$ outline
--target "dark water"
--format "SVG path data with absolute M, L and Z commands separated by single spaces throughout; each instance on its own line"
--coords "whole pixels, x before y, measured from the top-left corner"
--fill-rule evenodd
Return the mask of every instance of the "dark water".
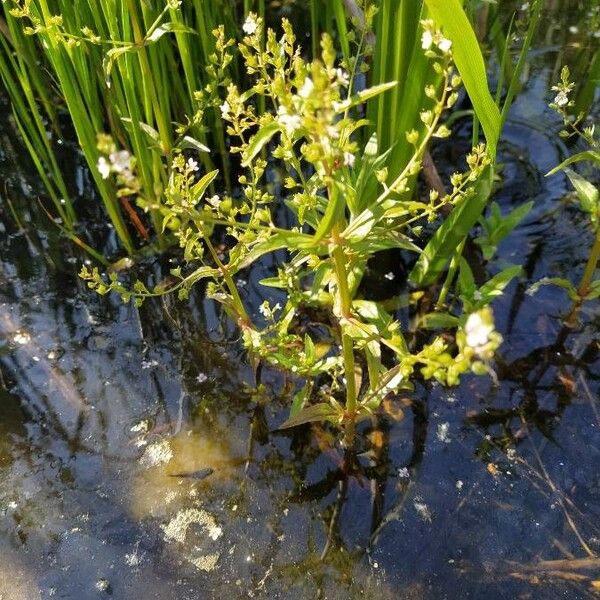
M 275 431 L 288 412 L 279 398 L 281 382 L 271 377 L 257 394 L 238 346 L 237 334 L 198 290 L 187 306 L 170 299 L 148 303 L 141 311 L 89 292 L 76 275 L 85 256 L 59 237 L 36 206 L 30 166 L 6 131 L 2 136 L 1 172 L 6 181 L 0 208 L 0 594 L 1 600 L 124 598 L 190 599 L 219 598 L 499 598 L 589 598 L 600 583 L 600 409 L 599 307 L 595 302 L 585 307 L 579 328 L 564 336 L 561 318 L 570 309 L 565 295 L 550 286 L 531 298 L 526 287 L 543 276 L 579 277 L 591 239 L 582 214 L 564 200 L 567 187 L 563 176 L 543 177 L 566 153 L 556 135 L 559 124 L 545 106 L 558 61 L 553 35 L 565 35 L 564 27 L 544 29 L 543 47 L 533 58 L 524 90 L 515 104 L 502 144 L 503 186 L 494 199 L 506 210 L 532 198 L 536 203 L 529 217 L 501 247 L 499 263 L 523 264 L 527 275 L 494 304 L 498 328 L 506 338 L 497 360 L 498 385 L 488 378 L 466 378 L 459 388 L 421 387 L 405 402 L 403 421 L 389 414 L 362 428 L 360 468 L 349 476 L 344 473 L 344 458 L 328 431 L 319 429 L 283 433 Z M 76 171 L 81 203 L 85 201 L 88 185 L 83 171 Z M 9 209 L 9 199 L 23 217 L 23 232 L 16 226 Z M 259 295 L 250 273 L 243 292 L 253 299 Z M 453 161 L 452 148 L 439 148 L 438 160 Z M 161 266 L 153 263 L 147 268 L 160 278 Z M 109 248 L 111 233 L 97 232 Z

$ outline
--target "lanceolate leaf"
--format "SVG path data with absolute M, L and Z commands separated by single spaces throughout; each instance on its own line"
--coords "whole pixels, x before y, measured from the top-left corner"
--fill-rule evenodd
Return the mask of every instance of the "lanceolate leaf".
M 312 422 L 325 421 L 337 422 L 341 416 L 336 408 L 327 403 L 321 403 L 309 406 L 301 409 L 293 416 L 287 419 L 278 429 L 285 429 Z
M 488 84 L 485 64 L 476 35 L 463 8 L 460 0 L 424 0 L 436 24 L 441 27 L 445 36 L 452 41 L 452 47 L 454 59 L 474 108 L 476 114 L 484 129 L 490 155 L 495 158 L 497 144 L 500 133 L 501 114 L 491 95 Z
M 574 163 L 582 161 L 590 161 L 594 162 L 600 166 L 600 153 L 592 151 L 585 151 L 574 155 L 570 157 L 554 168 L 545 175 L 550 176 L 556 174 L 557 172 Z
M 280 129 L 279 124 L 274 121 L 261 128 L 252 138 L 244 154 L 244 159 L 242 163 L 243 166 L 249 166 L 254 158 L 259 154 L 262 149 Z
M 564 169 L 576 191 L 580 202 L 583 209 L 591 215 L 594 225 L 597 220 L 597 216 L 600 193 L 598 189 L 591 183 L 574 171 L 570 169 Z

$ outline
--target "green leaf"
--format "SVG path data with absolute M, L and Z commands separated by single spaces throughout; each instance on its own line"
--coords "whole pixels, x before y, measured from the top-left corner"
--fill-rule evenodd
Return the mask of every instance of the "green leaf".
M 481 298 L 474 303 L 473 310 L 477 310 L 485 306 L 493 301 L 493 299 L 501 295 L 504 290 L 513 278 L 519 276 L 522 272 L 522 268 L 519 266 L 512 266 L 503 270 L 497 274 L 480 287 L 479 292 Z
M 259 284 L 266 287 L 270 287 L 282 289 L 286 289 L 287 286 L 282 281 L 279 277 L 272 277 L 270 278 L 264 278 L 259 281 Z
M 492 168 L 488 165 L 474 186 L 474 194 L 464 199 L 462 203 L 455 207 L 445 221 L 436 231 L 417 261 L 410 274 L 410 280 L 416 285 L 421 287 L 430 285 L 436 281 L 448 262 L 480 216 L 489 197 L 492 183 Z
M 568 166 L 574 163 L 584 161 L 590 161 L 600 165 L 600 153 L 592 151 L 585 151 L 576 154 L 568 158 L 550 171 L 545 176 L 550 176 L 556 174 L 558 171 L 563 170 Z
M 210 148 L 200 142 L 194 138 L 186 134 L 178 144 L 177 147 L 181 149 L 194 149 L 201 152 L 210 152 Z
M 103 60 L 103 68 L 107 86 L 110 87 L 110 76 L 112 71 L 113 63 L 121 56 L 128 53 L 138 53 L 142 47 L 134 44 L 129 44 L 121 47 L 112 48 L 107 52 Z
M 449 329 L 457 327 L 461 321 L 457 317 L 448 313 L 434 312 L 425 315 L 419 322 L 419 327 L 427 329 Z
M 274 121 L 260 128 L 258 132 L 253 136 L 248 145 L 244 154 L 244 159 L 241 165 L 245 167 L 249 166 L 253 159 L 259 154 L 262 149 L 280 129 L 279 124 Z
M 368 100 L 381 94 L 397 85 L 397 81 L 390 81 L 392 82 L 382 83 L 360 91 L 344 101 L 337 108 L 336 113 L 339 114 L 344 112 L 350 108 L 364 103 Z
M 573 170 L 567 168 L 565 171 L 576 191 L 581 205 L 584 211 L 589 212 L 595 225 L 598 217 L 598 203 L 600 195 L 599 190 L 592 184 Z
M 288 421 L 294 417 L 296 417 L 302 409 L 310 396 L 313 386 L 313 381 L 307 381 L 301 390 L 295 394 L 292 403 L 289 416 Z
M 314 235 L 314 241 L 318 243 L 320 241 L 331 231 L 333 227 L 343 214 L 345 206 L 344 199 L 344 195 L 340 191 L 338 182 L 334 182 L 332 190 L 332 196 L 327 204 L 325 212 L 319 223 L 318 227 Z
M 244 255 L 237 266 L 240 269 L 248 267 L 265 254 L 282 249 L 308 249 L 314 247 L 314 241 L 312 236 L 300 233 L 290 231 L 285 233 L 281 232 L 273 234 L 269 238 L 254 245 L 251 250 Z
M 377 388 L 369 392 L 369 393 L 362 403 L 371 405 L 375 401 L 380 402 L 391 392 L 393 392 L 400 388 L 405 379 L 403 372 L 403 365 L 401 364 L 390 369 L 380 376 Z
M 315 361 L 316 357 L 315 347 L 312 339 L 309 334 L 305 334 L 304 341 L 304 350 L 307 362 L 311 363 Z
M 202 177 L 199 181 L 194 184 L 190 190 L 190 194 L 193 200 L 196 202 L 203 196 L 210 183 L 214 180 L 217 175 L 219 171 L 217 170 L 213 170 Z
M 306 423 L 322 421 L 338 422 L 342 415 L 338 410 L 330 404 L 326 403 L 318 403 L 320 404 L 313 405 L 300 409 L 297 413 L 286 420 L 278 429 L 286 429 L 298 426 Z
M 579 297 L 578 293 L 574 285 L 567 279 L 555 277 L 550 278 L 546 277 L 541 279 L 528 288 L 527 294 L 532 295 L 536 293 L 542 286 L 549 285 L 554 285 L 565 289 L 570 299 L 574 301 L 578 301 Z
M 460 0 L 424 0 L 435 22 L 443 28 L 444 35 L 452 41 L 452 48 L 454 60 L 472 104 L 476 114 L 484 130 L 490 155 L 495 158 L 500 131 L 501 117 L 500 112 L 490 93 L 487 78 L 486 67 L 477 38 Z
M 458 279 L 460 294 L 468 298 L 472 298 L 476 289 L 473 273 L 467 261 L 462 256 L 459 261 L 460 267 Z
M 187 33 L 196 34 L 195 30 L 181 23 L 173 22 L 167 22 L 154 29 L 149 35 L 145 37 L 144 42 L 150 44 L 155 43 L 164 35 L 168 33 Z
M 585 296 L 585 300 L 592 300 L 597 298 L 600 297 L 600 280 L 594 280 L 590 285 L 590 290 Z
M 138 122 L 137 124 L 141 130 L 148 136 L 153 143 L 160 145 L 160 136 L 158 131 L 146 123 Z M 126 117 L 122 117 L 121 120 L 126 124 L 126 128 L 131 132 L 133 128 L 133 122 L 131 118 Z

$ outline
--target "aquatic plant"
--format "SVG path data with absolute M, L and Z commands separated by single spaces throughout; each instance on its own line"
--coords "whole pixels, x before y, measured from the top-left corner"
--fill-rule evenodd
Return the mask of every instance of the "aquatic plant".
M 150 213 L 150 219 L 143 219 L 137 210 L 137 195 L 120 193 L 116 177 L 105 177 L 103 155 L 96 142 L 97 134 L 110 134 L 119 152 L 128 152 L 134 157 L 145 202 L 159 199 L 168 183 L 162 164 L 174 149 L 191 149 L 206 170 L 214 168 L 207 146 L 215 148 L 225 185 L 229 188 L 233 175 L 218 107 L 220 92 L 231 79 L 241 84 L 244 75 L 233 52 L 224 63 L 218 39 L 211 35 L 221 22 L 226 40 L 236 36 L 237 5 L 233 0 L 218 2 L 167 0 L 153 5 L 124 0 L 74 4 L 65 0 L 9 0 L 1 5 L 4 16 L 0 23 L 0 75 L 11 100 L 14 119 L 68 236 L 89 248 L 72 232 L 78 217 L 56 155 L 56 145 L 64 140 L 62 114 L 67 112 L 107 215 L 124 249 L 130 253 L 156 235 L 163 244 L 159 214 Z M 498 109 L 488 91 L 485 68 L 477 40 L 459 0 L 418 0 L 411 2 L 392 0 L 309 0 L 313 53 L 318 50 L 319 31 L 336 31 L 344 70 L 356 74 L 350 86 L 361 85 L 365 74 L 367 87 L 396 80 L 396 87 L 367 106 L 368 116 L 376 131 L 379 151 L 391 178 L 397 177 L 413 150 L 404 133 L 413 130 L 422 135 L 426 127 L 419 115 L 429 93 L 441 85 L 441 74 L 429 68 L 419 31 L 419 20 L 433 18 L 446 28 L 446 36 L 454 44 L 455 58 L 474 109 L 476 131 L 481 121 L 492 160 L 502 122 Z M 367 194 L 375 198 L 378 184 L 374 177 L 367 178 Z M 365 127 L 361 142 L 365 145 L 373 131 Z M 408 194 L 416 183 L 414 175 L 406 181 Z M 258 1 L 259 16 L 264 16 L 265 2 Z M 242 3 L 246 14 L 254 5 L 247 0 Z M 504 108 L 510 105 L 512 81 Z M 358 55 L 366 58 L 354 64 Z M 473 211 L 472 224 L 479 217 Z M 516 67 L 513 81 L 519 80 Z M 474 133 L 474 146 L 480 140 Z
M 206 90 L 206 82 L 220 79 L 228 65 L 219 62 L 212 31 L 222 22 L 231 29 L 235 20 L 234 3 L 170 0 L 160 3 L 142 3 L 126 0 L 75 3 L 65 0 L 10 0 L 1 4 L 4 17 L 0 22 L 0 74 L 11 100 L 14 118 L 57 212 L 68 230 L 72 228 L 77 216 L 56 157 L 56 140 L 62 141 L 64 137 L 58 114 L 64 105 L 73 126 L 80 147 L 107 214 L 125 250 L 132 253 L 137 245 L 128 225 L 132 222 L 141 239 L 147 237 L 132 216 L 136 215 L 135 196 L 117 195 L 113 178 L 105 178 L 97 167 L 100 156 L 96 141 L 97 134 L 108 131 L 120 148 L 136 157 L 139 178 L 148 198 L 159 197 L 167 185 L 161 161 L 175 148 L 193 148 L 206 169 L 213 168 L 205 143 L 220 149 L 221 171 L 227 182 L 230 172 L 219 113 Z M 156 232 L 160 232 L 159 215 L 150 215 Z
M 581 209 L 587 214 L 594 239 L 582 276 L 577 285 L 567 279 L 555 277 L 542 279 L 530 288 L 530 292 L 534 293 L 543 285 L 551 284 L 559 286 L 566 290 L 575 305 L 568 319 L 571 324 L 575 320 L 582 302 L 600 298 L 600 280 L 595 275 L 600 257 L 600 192 L 596 186 L 570 167 L 573 164 L 584 161 L 592 164 L 596 169 L 600 168 L 600 141 L 596 136 L 595 123 L 591 122 L 586 126 L 586 113 L 577 111 L 577 102 L 572 97 L 576 86 L 571 80 L 570 70 L 566 65 L 561 72 L 561 80 L 551 89 L 556 93 L 550 105 L 562 118 L 564 127 L 560 134 L 563 139 L 579 138 L 589 146 L 588 150 L 574 154 L 550 171 L 547 176 L 553 175 L 562 170 L 566 173 L 577 195 Z
M 466 158 L 467 172 L 452 175 L 450 192 L 444 196 L 433 190 L 425 200 L 408 193 L 408 182 L 421 171 L 424 150 L 432 138 L 451 135 L 442 116 L 456 101 L 461 80 L 454 67 L 452 44 L 430 19 L 422 22 L 422 43 L 431 69 L 441 77 L 439 89 L 428 86 L 420 113 L 424 132 L 410 130 L 404 133 L 413 153 L 394 177 L 384 165 L 387 153 L 380 153 L 376 134 L 363 143 L 358 132 L 370 124 L 361 114 L 363 104 L 393 90 L 397 82 L 384 83 L 354 93 L 350 85 L 361 62 L 358 58 L 351 73 L 338 66 L 331 36 L 321 37 L 321 57 L 307 63 L 301 56 L 290 22 L 282 20 L 283 36 L 264 28 L 263 20 L 251 12 L 243 26 L 245 35 L 238 47 L 254 86 L 244 91 L 230 82 L 219 109 L 232 141 L 231 152 L 239 156 L 244 172 L 239 176 L 240 196 L 207 193 L 218 172 L 214 170 L 200 176 L 198 162 L 175 151 L 163 199 L 142 202 L 143 207 L 163 216 L 162 228 L 171 227 L 182 248 L 184 263 L 170 273 L 179 281 L 167 290 L 162 284 L 152 289 L 139 281 L 129 289 L 113 271 L 106 277 L 96 268 L 82 267 L 81 277 L 100 294 L 115 292 L 139 305 L 147 298 L 175 291 L 184 300 L 195 283 L 208 279 L 206 292 L 237 323 L 250 356 L 294 375 L 299 386 L 284 428 L 322 419 L 343 426 L 350 441 L 357 421 L 369 417 L 389 395 L 411 387 L 416 376 L 455 386 L 463 373 L 489 373 L 489 362 L 500 342 L 489 306 L 520 268 L 510 267 L 482 285 L 476 284 L 467 262 L 459 257 L 460 270 L 457 284 L 449 277 L 442 288 L 445 299 L 452 287 L 454 300 L 419 316 L 423 328 L 445 330 L 419 341 L 383 303 L 362 298 L 361 282 L 369 259 L 381 250 L 398 249 L 418 256 L 410 278 L 417 287 L 427 288 L 435 283 L 471 228 L 471 216 L 465 220 L 465 211 L 479 211 L 489 197 L 492 161 L 485 146 L 479 144 Z M 283 304 L 264 301 L 258 315 L 251 315 L 239 292 L 235 277 L 266 255 L 277 252 L 277 274 L 261 281 L 261 285 L 279 290 Z M 215 228 L 225 230 L 228 247 L 224 250 L 214 246 Z M 425 250 L 417 244 L 427 223 L 435 230 Z M 378 181 L 375 196 L 366 192 L 370 175 Z M 423 292 L 412 295 L 410 304 L 416 306 Z M 276 196 L 282 196 L 286 209 L 284 217 Z M 231 45 L 222 42 L 224 56 L 232 51 Z M 264 112 L 257 108 L 263 104 L 272 108 Z M 445 220 L 439 218 L 451 209 Z

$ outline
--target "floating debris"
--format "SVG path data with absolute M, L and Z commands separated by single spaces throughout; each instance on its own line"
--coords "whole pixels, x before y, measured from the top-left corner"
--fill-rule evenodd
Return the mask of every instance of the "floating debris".
M 159 364 L 157 360 L 151 359 L 153 360 L 143 360 L 141 363 L 141 368 L 145 370 L 153 368 L 158 366 Z
M 28 333 L 24 332 L 17 332 L 13 337 L 13 342 L 17 344 L 22 345 L 28 344 L 31 340 L 31 336 Z
M 109 593 L 110 591 L 110 585 L 109 581 L 105 578 L 101 578 L 96 581 L 95 585 L 95 589 L 100 592 L 104 592 Z
M 438 440 L 444 443 L 450 443 L 449 432 L 450 426 L 449 422 L 445 422 L 438 425 L 436 435 Z
M 134 433 L 147 433 L 149 430 L 150 425 L 148 420 L 142 420 L 137 424 L 131 427 L 130 431 Z
M 166 525 L 160 526 L 165 534 L 165 541 L 176 541 L 184 544 L 189 527 L 193 525 L 200 525 L 206 529 L 209 537 L 215 541 L 222 535 L 222 528 L 218 526 L 214 517 L 207 512 L 203 510 L 195 508 L 180 510 L 171 521 Z
M 141 458 L 140 462 L 145 468 L 149 468 L 167 463 L 173 458 L 173 453 L 168 440 L 162 440 L 162 441 L 151 444 L 145 450 Z
M 432 516 L 428 506 L 424 503 L 420 497 L 416 497 L 413 503 L 415 509 L 418 514 L 423 521 L 427 523 L 432 523 Z
M 209 572 L 215 569 L 217 563 L 220 555 L 217 553 L 212 554 L 203 555 L 196 557 L 188 557 L 187 560 L 199 570 Z
M 398 477 L 402 479 L 409 479 L 410 477 L 410 473 L 407 467 L 403 467 L 399 469 L 398 470 Z

